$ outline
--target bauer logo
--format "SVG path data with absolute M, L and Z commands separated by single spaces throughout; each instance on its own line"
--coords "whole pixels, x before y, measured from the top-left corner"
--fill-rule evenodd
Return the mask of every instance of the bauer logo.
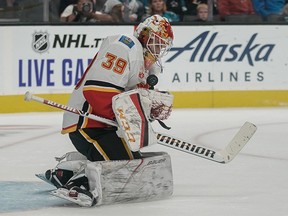
M 47 51 L 49 47 L 49 34 L 46 32 L 37 32 L 33 34 L 32 39 L 33 37 L 32 42 L 32 44 L 33 50 L 39 53 L 42 53 Z
M 219 36 L 217 32 L 205 31 L 194 38 L 188 43 L 183 47 L 175 47 L 171 48 L 170 53 L 174 54 L 165 62 L 171 62 L 175 60 L 185 52 L 191 53 L 189 62 L 227 62 L 231 63 L 236 62 L 247 62 L 250 66 L 254 66 L 256 62 L 267 62 L 270 60 L 270 56 L 276 44 L 270 43 L 262 44 L 263 39 L 259 37 L 258 33 L 250 34 L 252 35 L 247 34 L 247 36 L 244 40 L 235 38 L 232 42 L 225 43 L 221 43 L 223 40 L 223 36 Z M 240 43 L 232 43 L 236 41 L 240 41 Z

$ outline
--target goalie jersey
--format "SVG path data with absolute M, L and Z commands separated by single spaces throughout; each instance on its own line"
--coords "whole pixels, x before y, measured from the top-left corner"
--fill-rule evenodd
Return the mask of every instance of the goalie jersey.
M 144 66 L 143 49 L 138 39 L 133 36 L 124 35 L 108 36 L 103 42 L 98 52 L 93 59 L 80 80 L 75 87 L 69 99 L 68 106 L 109 119 L 114 119 L 115 117 L 112 108 L 112 97 L 124 91 L 135 88 L 140 83 L 146 84 L 146 76 Z M 103 123 L 76 115 L 68 112 L 64 112 L 62 128 L 62 133 L 69 133 L 81 128 L 97 128 L 110 127 Z

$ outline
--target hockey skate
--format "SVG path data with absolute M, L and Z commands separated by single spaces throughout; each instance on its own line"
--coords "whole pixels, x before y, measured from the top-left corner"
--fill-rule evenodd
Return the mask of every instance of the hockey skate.
M 84 173 L 79 173 L 74 176 L 64 185 L 55 190 L 50 192 L 51 195 L 64 199 L 77 204 L 80 206 L 85 207 L 89 207 L 93 206 L 97 203 L 97 199 L 98 197 L 96 194 L 95 196 L 89 191 L 90 187 L 89 186 L 88 179 L 85 175 Z
M 58 170 L 51 169 L 49 170 L 48 170 L 43 174 L 44 173 L 39 174 L 35 174 L 35 176 L 44 181 L 56 187 L 57 188 L 59 188 L 66 184 L 73 175 L 73 172 L 68 170 L 56 169 Z

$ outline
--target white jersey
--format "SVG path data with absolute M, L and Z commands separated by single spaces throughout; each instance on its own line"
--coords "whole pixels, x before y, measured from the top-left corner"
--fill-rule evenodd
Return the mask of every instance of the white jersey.
M 74 12 L 75 5 L 73 4 L 71 4 L 67 6 L 61 14 L 60 17 L 62 18 L 66 18 L 73 14 Z M 93 21 L 93 20 L 98 21 L 94 18 L 89 18 L 86 16 L 81 16 L 79 19 L 80 22 Z M 95 14 L 103 14 L 99 11 L 94 11 Z
M 86 70 L 83 76 L 76 86 L 72 94 L 68 103 L 68 106 L 104 117 L 105 118 L 113 119 L 115 117 L 111 105 L 113 96 L 127 90 L 135 88 L 140 83 L 146 84 L 147 73 L 145 73 L 144 64 L 143 49 L 138 39 L 131 35 L 117 35 L 107 37 L 103 42 L 98 53 L 96 55 Z M 64 112 L 63 129 L 62 133 L 72 132 L 79 128 L 108 127 L 105 124 L 81 117 L 72 113 Z
M 60 17 L 67 17 L 71 15 L 72 13 L 73 15 L 73 11 L 75 6 L 72 4 L 70 5 L 68 5 L 61 14 Z

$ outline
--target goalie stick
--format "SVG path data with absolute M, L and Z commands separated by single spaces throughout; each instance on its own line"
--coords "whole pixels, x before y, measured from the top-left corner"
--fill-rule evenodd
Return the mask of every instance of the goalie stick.
M 221 150 L 217 150 L 198 144 L 192 144 L 179 138 L 173 137 L 172 136 L 160 133 L 157 133 L 157 143 L 174 149 L 178 150 L 219 163 L 228 163 L 234 159 L 255 133 L 257 129 L 255 125 L 249 122 L 245 122 L 244 124 L 225 148 Z M 60 109 L 82 116 L 88 118 L 114 126 L 118 126 L 117 122 L 89 113 L 61 104 L 36 96 L 32 94 L 29 91 L 25 93 L 25 101 L 31 101 L 31 100 L 54 107 Z

